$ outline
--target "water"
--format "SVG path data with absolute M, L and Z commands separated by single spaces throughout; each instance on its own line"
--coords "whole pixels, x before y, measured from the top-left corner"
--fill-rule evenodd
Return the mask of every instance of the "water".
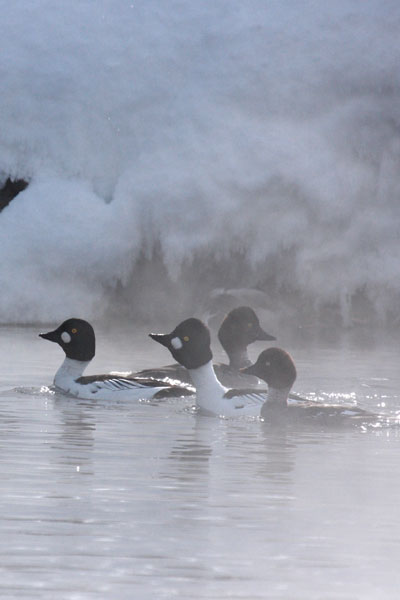
M 179 400 L 150 404 L 77 401 L 45 390 L 62 356 L 61 349 L 36 337 L 37 328 L 5 328 L 1 329 L 0 462 L 0 595 L 2 599 L 26 598 L 82 600 L 98 598 L 130 599 L 134 598 L 237 599 L 369 599 L 398 597 L 400 536 L 399 430 L 395 427 L 369 430 L 307 427 L 272 429 L 257 421 L 213 419 L 192 414 L 189 403 Z M 373 409 L 383 402 L 390 414 L 400 407 L 399 380 L 395 350 L 357 349 L 352 344 L 314 345 L 306 350 L 300 343 L 292 345 L 299 373 L 296 391 L 342 398 L 346 392 Z M 167 355 L 142 334 L 121 331 L 112 339 L 109 330 L 98 335 L 98 355 L 91 371 L 164 363 Z

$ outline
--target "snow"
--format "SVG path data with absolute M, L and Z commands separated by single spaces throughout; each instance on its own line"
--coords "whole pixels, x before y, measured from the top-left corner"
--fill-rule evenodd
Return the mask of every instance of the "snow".
M 31 182 L 0 214 L 1 280 L 0 322 L 57 321 L 70 317 L 97 318 L 105 314 L 118 286 L 126 291 L 140 284 L 137 260 L 158 248 L 173 279 L 180 281 L 182 265 L 210 252 L 220 267 L 238 248 L 247 258 L 252 275 L 242 277 L 255 285 L 267 277 L 271 268 L 279 273 L 278 282 L 317 302 L 338 301 L 362 288 L 382 314 L 391 308 L 400 290 L 398 271 L 399 258 L 400 66 L 400 4 L 387 0 L 345 0 L 334 3 L 212 0 L 198 2 L 141 0 L 1 1 L 0 38 L 0 180 L 21 177 Z M 229 285 L 239 288 L 243 282 L 238 275 Z M 154 287 L 144 299 L 152 306 Z

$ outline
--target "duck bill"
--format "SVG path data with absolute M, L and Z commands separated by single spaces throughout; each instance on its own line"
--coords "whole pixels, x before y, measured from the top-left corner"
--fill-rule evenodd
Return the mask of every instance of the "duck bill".
M 58 331 L 56 330 L 53 331 L 45 333 L 40 333 L 39 336 L 40 337 L 47 340 L 58 343 L 59 340 L 58 335 Z
M 241 373 L 249 375 L 253 375 L 257 377 L 257 372 L 256 365 L 254 364 L 247 367 L 241 368 L 240 371 Z
M 168 348 L 170 347 L 170 342 L 171 338 L 170 334 L 162 334 L 150 333 L 149 336 L 150 337 L 155 341 Z
M 257 333 L 257 337 L 256 340 L 259 341 L 272 341 L 276 340 L 276 337 L 271 335 L 266 332 L 260 327 Z

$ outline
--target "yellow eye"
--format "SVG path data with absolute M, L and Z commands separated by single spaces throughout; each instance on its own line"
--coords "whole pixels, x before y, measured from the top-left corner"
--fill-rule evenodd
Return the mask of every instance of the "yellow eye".
M 252 328 L 253 327 L 253 323 L 249 322 L 251 323 L 248 323 L 248 328 Z
M 77 333 L 77 329 L 75 328 L 74 328 L 70 331 L 74 334 Z
M 183 339 L 185 342 L 188 342 L 190 338 L 188 336 L 184 336 Z

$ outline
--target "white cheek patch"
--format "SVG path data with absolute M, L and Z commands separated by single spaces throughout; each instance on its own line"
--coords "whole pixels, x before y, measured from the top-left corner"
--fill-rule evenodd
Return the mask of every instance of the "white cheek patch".
M 172 347 L 177 350 L 181 349 L 183 346 L 181 339 L 178 337 L 176 337 L 172 339 L 171 342 Z
M 71 336 L 66 332 L 62 332 L 61 337 L 62 341 L 65 343 L 70 343 L 71 341 Z

